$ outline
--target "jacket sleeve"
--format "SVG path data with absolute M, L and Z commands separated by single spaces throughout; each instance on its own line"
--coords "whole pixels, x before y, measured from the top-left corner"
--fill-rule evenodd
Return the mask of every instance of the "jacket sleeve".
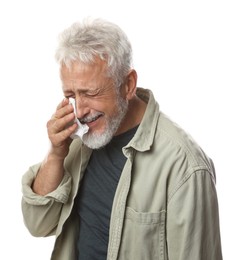
M 211 173 L 206 170 L 197 170 L 185 177 L 178 185 L 169 200 L 167 214 L 167 248 L 169 257 L 168 260 L 222 260 L 221 246 L 219 224 L 218 204 L 215 186 L 214 177 Z
M 46 236 L 53 235 L 57 226 L 59 219 L 62 207 L 68 200 L 71 189 L 71 178 L 69 174 L 65 173 L 64 177 L 58 188 L 54 191 L 44 196 L 41 196 L 33 192 L 31 187 L 34 179 L 35 178 L 41 164 L 36 164 L 29 169 L 22 177 L 22 210 L 24 222 L 26 226 L 30 233 L 34 236 Z

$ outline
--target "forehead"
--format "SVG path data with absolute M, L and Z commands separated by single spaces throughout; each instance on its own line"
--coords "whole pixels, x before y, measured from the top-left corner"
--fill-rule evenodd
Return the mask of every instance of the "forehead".
M 74 62 L 69 66 L 63 65 L 60 69 L 60 74 L 62 82 L 62 89 L 66 96 L 69 93 L 83 92 L 94 91 L 98 90 L 99 91 L 106 89 L 107 86 L 115 87 L 114 81 L 109 75 L 108 71 L 108 67 L 106 62 L 100 59 L 96 58 L 92 64 L 87 64 L 80 62 Z
M 86 64 L 82 62 L 77 61 L 73 62 L 68 66 L 64 65 L 61 66 L 60 71 L 61 80 L 64 81 L 89 81 L 104 80 L 108 79 L 108 68 L 106 62 L 98 58 L 96 58 L 93 63 L 89 64 Z

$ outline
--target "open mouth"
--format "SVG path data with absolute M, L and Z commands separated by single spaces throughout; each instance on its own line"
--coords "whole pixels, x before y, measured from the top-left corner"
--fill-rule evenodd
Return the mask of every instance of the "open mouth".
M 81 124 L 87 124 L 97 121 L 102 115 L 103 117 L 103 113 L 99 113 L 93 116 L 90 116 L 80 119 L 79 120 Z

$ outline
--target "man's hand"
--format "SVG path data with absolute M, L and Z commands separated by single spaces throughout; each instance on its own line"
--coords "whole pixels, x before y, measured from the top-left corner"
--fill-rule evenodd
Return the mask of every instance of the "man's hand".
M 69 101 L 66 97 L 57 107 L 56 111 L 51 118 L 47 123 L 47 129 L 49 138 L 51 143 L 51 147 L 50 152 L 53 156 L 54 155 L 60 159 L 64 159 L 67 155 L 69 150 L 69 146 L 72 141 L 70 137 L 71 134 L 74 133 L 77 128 L 77 124 L 73 122 L 75 118 L 74 109 L 73 107 L 70 103 L 69 105 Z
M 52 117 L 47 123 L 47 128 L 48 134 L 51 144 L 50 149 L 46 157 L 43 161 L 38 173 L 32 185 L 32 188 L 34 192 L 40 195 L 45 195 L 51 192 L 57 188 L 61 182 L 63 178 L 64 174 L 64 160 L 67 155 L 69 151 L 69 146 L 72 141 L 70 136 L 77 128 L 77 123 L 73 123 L 75 118 L 74 109 L 66 97 L 57 107 L 56 111 Z

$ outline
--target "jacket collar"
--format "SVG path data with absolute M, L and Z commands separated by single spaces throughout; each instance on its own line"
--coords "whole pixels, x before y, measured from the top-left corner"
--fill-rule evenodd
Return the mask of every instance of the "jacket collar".
M 153 143 L 154 137 L 159 116 L 159 106 L 155 99 L 154 98 L 153 94 L 150 90 L 141 88 L 137 88 L 137 96 L 147 103 L 146 111 L 145 112 L 142 120 L 138 128 L 136 133 L 132 139 L 126 147 L 124 147 L 124 151 L 129 148 L 132 147 L 137 150 L 143 152 L 149 150 Z

